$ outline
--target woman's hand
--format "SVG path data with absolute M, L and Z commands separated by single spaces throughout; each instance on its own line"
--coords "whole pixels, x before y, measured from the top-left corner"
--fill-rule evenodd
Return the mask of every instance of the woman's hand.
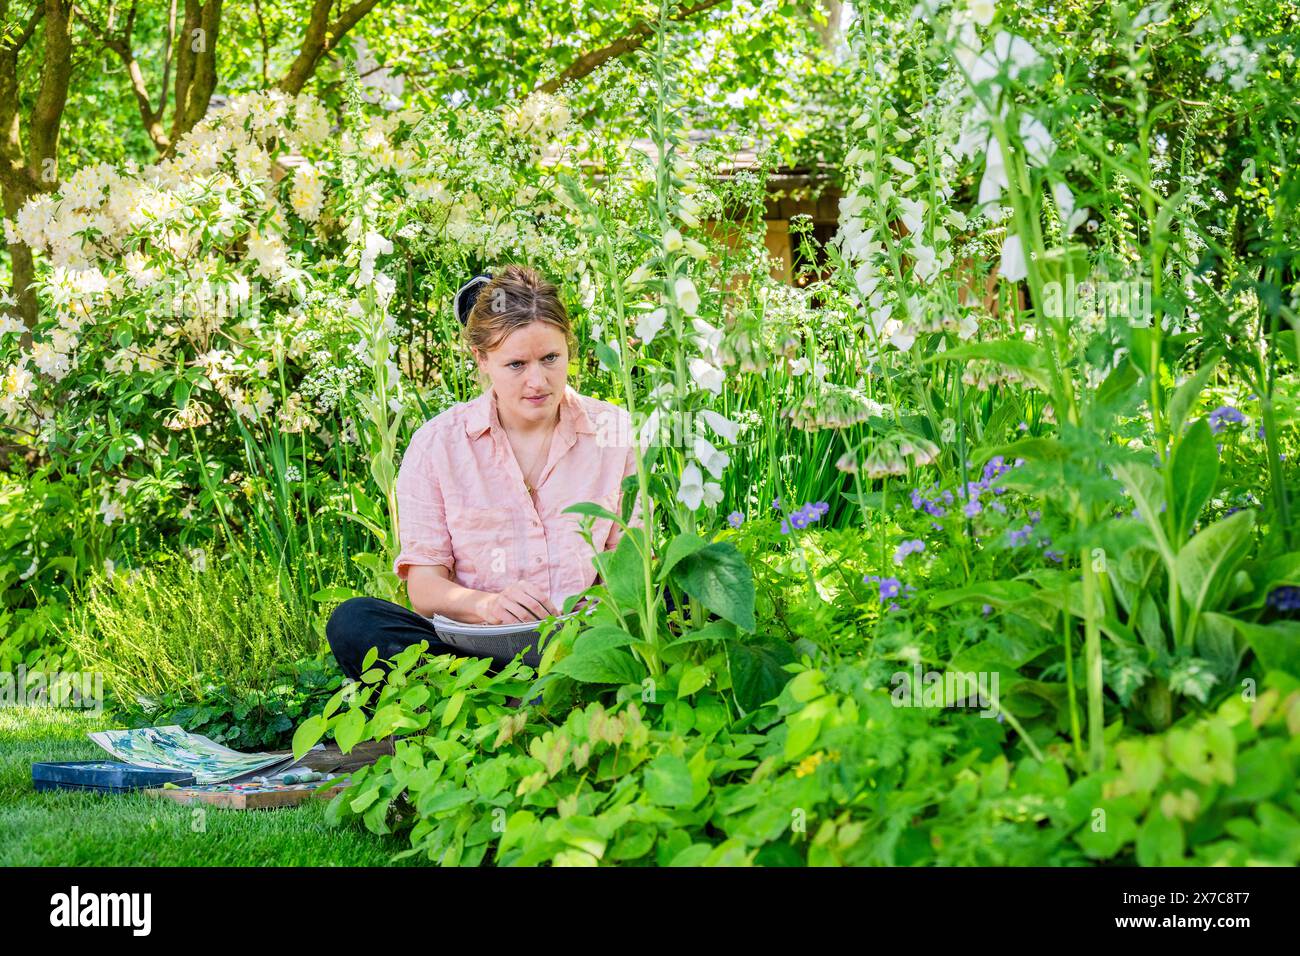
M 541 589 L 526 581 L 519 581 L 508 586 L 501 593 L 485 592 L 476 609 L 481 621 L 488 624 L 505 624 L 538 620 L 559 613 Z

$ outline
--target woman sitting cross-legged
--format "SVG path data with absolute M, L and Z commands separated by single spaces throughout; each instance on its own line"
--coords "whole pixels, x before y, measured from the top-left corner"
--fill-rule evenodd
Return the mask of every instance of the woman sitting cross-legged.
M 409 645 L 427 639 L 431 653 L 466 653 L 441 642 L 429 618 L 436 613 L 461 622 L 494 624 L 534 621 L 559 612 L 566 597 L 584 590 L 597 578 L 591 549 L 579 533 L 579 516 L 560 512 L 578 502 L 596 502 L 617 515 L 621 506 L 621 481 L 636 470 L 636 443 L 628 413 L 617 406 L 577 393 L 567 382 L 572 333 L 567 312 L 555 286 L 532 269 L 511 264 L 494 276 L 478 276 L 457 294 L 456 309 L 486 388 L 480 396 L 442 412 L 415 431 L 396 478 L 401 549 L 393 570 L 406 582 L 412 610 L 378 598 L 358 597 L 343 602 L 331 615 L 325 633 L 343 672 L 356 680 L 367 652 L 375 646 L 382 661 Z M 591 541 L 606 550 L 616 546 L 622 531 L 611 519 L 596 519 Z M 523 659 L 536 665 L 536 648 Z M 639 512 L 630 523 L 640 528 Z

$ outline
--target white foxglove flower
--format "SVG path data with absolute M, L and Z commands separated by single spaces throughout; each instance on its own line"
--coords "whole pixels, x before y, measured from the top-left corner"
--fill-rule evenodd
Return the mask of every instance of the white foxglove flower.
M 693 316 L 698 310 L 700 303 L 700 296 L 693 283 L 689 277 L 683 276 L 677 279 L 674 286 L 674 290 L 677 302 L 681 309 L 688 315 Z
M 689 362 L 689 369 L 692 377 L 699 386 L 717 395 L 721 394 L 725 377 L 722 371 L 703 359 L 693 357 Z
M 694 455 L 713 477 L 720 478 L 723 472 L 730 462 L 729 455 L 716 449 L 707 439 L 700 435 L 695 436 L 693 448 Z
M 939 270 L 939 266 L 934 249 L 917 240 L 911 247 L 911 253 L 914 259 L 913 273 L 920 281 L 927 282 L 936 276 Z
M 703 489 L 703 504 L 707 507 L 713 507 L 721 502 L 723 495 L 721 487 L 717 482 L 704 482 Z
M 1053 197 L 1057 205 L 1064 235 L 1068 237 L 1088 219 L 1090 212 L 1089 208 L 1075 209 L 1075 202 L 1072 192 L 1067 184 L 1063 182 L 1057 182 L 1053 187 Z
M 699 413 L 708 426 L 719 436 L 729 442 L 735 442 L 740 432 L 740 425 L 711 410 L 705 409 Z
M 913 200 L 903 197 L 899 201 L 902 220 L 909 233 L 917 233 L 922 229 L 927 203 L 923 200 Z
M 888 337 L 889 343 L 901 351 L 906 351 L 910 349 L 916 338 L 916 332 L 914 328 L 895 321 L 890 324 L 894 327 Z
M 985 171 L 981 181 L 977 203 L 978 207 L 997 202 L 1005 189 L 1010 185 L 1000 145 L 996 137 L 990 135 L 987 142 L 986 163 Z
M 661 412 L 657 407 L 648 415 L 643 423 L 638 435 L 638 442 L 642 452 L 646 451 L 652 444 L 656 444 L 658 439 L 661 420 Z
M 684 468 L 676 497 L 680 501 L 693 511 L 699 509 L 703 500 L 703 475 L 698 467 L 694 462 L 690 462 Z
M 631 290 L 643 285 L 653 277 L 653 272 L 648 264 L 641 264 L 628 277 L 624 283 L 625 287 Z
M 703 259 L 708 253 L 707 247 L 702 243 L 697 240 L 692 238 L 683 240 L 683 247 L 689 256 L 696 259 Z
M 1005 280 L 1014 282 L 1025 278 L 1028 273 L 1022 241 L 1018 234 L 1012 234 L 1007 236 L 1002 249 L 1002 255 L 999 273 Z
M 635 326 L 635 333 L 644 345 L 650 343 L 662 328 L 665 323 L 667 316 L 666 308 L 659 307 L 651 311 L 643 313 L 638 317 Z
M 867 300 L 875 292 L 880 280 L 877 268 L 873 262 L 863 262 L 855 272 L 855 283 L 862 298 Z
M 1026 155 L 1030 161 L 1039 165 L 1046 165 L 1055 149 L 1055 144 L 1045 125 L 1035 117 L 1025 112 L 1021 117 L 1019 133 L 1026 151 Z
M 893 167 L 899 172 L 905 176 L 911 176 L 915 174 L 916 168 L 913 164 L 899 157 L 890 155 L 887 159 Z
M 680 250 L 683 246 L 683 239 L 681 234 L 677 229 L 671 228 L 663 234 L 663 247 L 665 251 L 670 253 Z
M 723 330 L 699 318 L 695 318 L 691 323 L 698 334 L 695 338 L 696 343 L 702 352 L 710 353 L 715 352 L 720 348 L 723 338 Z

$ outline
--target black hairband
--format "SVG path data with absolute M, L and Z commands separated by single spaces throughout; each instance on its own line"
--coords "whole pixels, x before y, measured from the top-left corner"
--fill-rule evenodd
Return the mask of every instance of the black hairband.
M 453 301 L 454 311 L 462 326 L 466 325 L 470 314 L 477 300 L 482 289 L 492 278 L 491 273 L 483 273 L 469 280 L 458 290 Z

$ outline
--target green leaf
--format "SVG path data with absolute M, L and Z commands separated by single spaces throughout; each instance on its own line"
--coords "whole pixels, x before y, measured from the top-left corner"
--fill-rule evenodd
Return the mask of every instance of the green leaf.
M 1158 805 L 1152 805 L 1145 820 L 1137 832 L 1135 849 L 1137 864 L 1144 867 L 1175 866 L 1182 862 L 1184 856 L 1185 842 L 1181 822 L 1165 816 Z
M 1190 542 L 1179 551 L 1175 564 L 1176 577 L 1183 597 L 1195 611 L 1214 607 L 1215 600 L 1229 582 L 1233 570 L 1249 545 L 1255 518 L 1254 509 L 1245 509 L 1216 522 L 1195 535 Z
M 658 572 L 657 581 L 662 582 L 677 564 L 684 558 L 701 550 L 707 546 L 708 542 L 698 536 L 688 532 L 684 532 L 674 537 L 670 542 Z
M 706 608 L 745 631 L 751 632 L 755 629 L 754 608 L 755 591 L 752 574 L 742 554 L 730 542 L 715 542 L 681 559 L 672 572 L 673 579 L 684 591 L 701 602 Z
M 446 728 L 452 724 L 459 714 L 465 701 L 466 696 L 464 691 L 456 691 L 449 699 L 441 719 L 440 726 Z
M 1225 615 L 1209 613 L 1206 617 L 1230 623 L 1254 653 L 1265 670 L 1278 670 L 1300 677 L 1300 621 L 1278 621 L 1267 625 L 1243 621 Z
M 996 607 L 1008 607 L 1034 598 L 1040 595 L 1039 589 L 1026 582 L 1013 580 L 988 581 L 961 588 L 945 590 L 931 596 L 929 600 L 929 607 L 934 610 L 942 609 L 961 602 L 978 600 Z
M 619 516 L 600 505 L 592 502 L 582 502 L 571 505 L 562 510 L 562 514 L 570 513 L 612 520 L 618 523 L 622 524 Z
M 636 547 L 642 530 L 632 527 L 624 533 L 612 553 L 607 552 L 599 556 L 603 559 L 605 583 L 616 602 L 627 607 L 642 607 L 645 602 L 645 573 L 642 557 Z
M 677 691 L 677 698 L 682 699 L 690 696 L 706 685 L 712 673 L 709 667 L 702 665 L 696 665 L 687 669 L 680 680 Z
M 1176 541 L 1184 541 L 1205 504 L 1212 496 L 1219 474 L 1219 458 L 1213 433 L 1205 420 L 1201 419 L 1194 424 L 1179 443 L 1172 458 L 1171 469 L 1173 499 L 1171 509 L 1172 538 Z
M 778 638 L 751 643 L 728 641 L 726 645 L 732 685 L 737 703 L 746 713 L 756 710 L 779 695 L 792 675 L 783 668 L 796 660 L 795 652 L 789 643 Z
M 559 661 L 552 669 L 552 673 L 559 673 L 585 683 L 626 684 L 640 682 L 644 676 L 644 671 L 630 654 L 620 649 L 608 649 L 591 653 L 573 654 Z
M 1199 369 L 1176 389 L 1168 404 L 1167 413 L 1170 433 L 1176 437 L 1182 434 L 1184 424 L 1192 406 L 1212 374 L 1218 361 L 1217 355 Z
M 608 625 L 601 625 L 589 629 L 579 634 L 573 645 L 573 654 L 578 655 L 598 652 L 628 645 L 633 643 L 637 640 L 636 636 L 621 628 Z
M 326 730 L 326 720 L 320 715 L 313 715 L 301 724 L 295 731 L 292 744 L 294 759 L 299 760 L 314 746 L 321 740 Z
M 1135 503 L 1142 520 L 1150 532 L 1160 554 L 1171 574 L 1175 573 L 1175 554 L 1164 529 L 1161 517 L 1162 509 L 1165 503 L 1164 482 L 1159 473 L 1151 466 L 1131 463 L 1114 466 L 1115 477 L 1123 484 Z
M 691 806 L 694 788 L 690 771 L 686 761 L 682 757 L 669 753 L 664 753 L 655 758 L 647 764 L 644 773 L 644 785 L 647 796 L 656 805 L 670 807 L 686 807 Z
M 734 639 L 736 635 L 735 625 L 728 621 L 716 620 L 707 623 L 701 628 L 687 632 L 671 642 L 668 646 L 673 647 L 689 643 L 707 641 L 723 641 Z
M 600 363 L 613 372 L 618 372 L 620 368 L 620 362 L 617 354 L 607 343 L 601 342 L 596 342 L 594 349 Z
M 342 715 L 334 726 L 334 733 L 335 739 L 341 751 L 346 754 L 360 741 L 366 722 L 363 712 L 358 709 L 353 709 Z

